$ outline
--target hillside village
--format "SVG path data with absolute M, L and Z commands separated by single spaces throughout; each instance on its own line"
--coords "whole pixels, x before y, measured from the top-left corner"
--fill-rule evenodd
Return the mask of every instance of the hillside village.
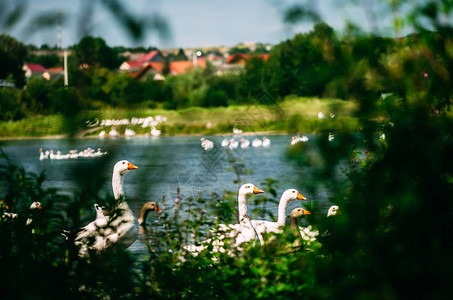
M 268 52 L 272 49 L 272 45 L 264 45 L 265 53 L 256 53 L 255 50 L 257 45 L 254 41 L 235 46 L 235 53 L 230 54 L 231 47 L 213 47 L 198 49 L 167 49 L 161 50 L 157 49 L 146 52 L 139 52 L 125 51 L 118 54 L 124 60 L 117 69 L 118 72 L 124 73 L 133 78 L 139 80 L 149 79 L 158 80 L 164 80 L 166 76 L 171 75 L 176 76 L 188 71 L 192 71 L 195 67 L 204 68 L 208 65 L 215 70 L 214 74 L 220 76 L 224 74 L 238 74 L 244 67 L 245 63 L 250 57 L 255 56 L 259 57 L 266 61 L 269 56 Z M 60 78 L 64 76 L 64 67 L 60 66 L 47 68 L 41 64 L 35 63 L 25 62 L 22 68 L 27 79 L 34 77 L 41 77 L 47 80 L 52 80 Z M 64 56 L 64 50 L 34 50 L 31 55 L 42 56 L 57 55 L 62 61 Z M 79 68 L 84 69 L 92 67 L 88 64 L 82 62 Z M 69 49 L 68 55 L 69 57 L 75 52 Z

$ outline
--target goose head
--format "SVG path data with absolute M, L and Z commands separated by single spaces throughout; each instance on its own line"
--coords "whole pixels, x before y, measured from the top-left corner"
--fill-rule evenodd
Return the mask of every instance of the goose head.
M 304 196 L 299 193 L 296 189 L 287 189 L 282 195 L 281 200 L 284 200 L 289 202 L 297 200 L 307 200 Z
M 126 174 L 130 171 L 136 169 L 138 169 L 138 167 L 132 164 L 126 160 L 122 160 L 118 162 L 117 162 L 114 167 L 114 173 L 117 173 L 121 175 L 125 175 Z
M 301 217 L 306 215 L 310 215 L 311 213 L 311 212 L 302 208 L 296 208 L 292 210 L 290 215 L 291 219 L 297 219 Z
M 245 183 L 247 184 L 242 185 L 239 190 L 239 195 L 257 194 L 264 193 L 264 191 L 258 188 L 254 185 L 250 183 Z
M 150 201 L 150 202 L 145 203 L 142 207 L 137 218 L 138 221 L 140 226 L 140 231 L 141 233 L 145 233 L 147 229 L 146 226 L 146 219 L 150 211 L 155 211 L 160 213 L 162 211 L 161 210 L 156 202 L 154 202 Z
M 36 201 L 32 203 L 30 207 L 30 210 L 41 210 L 42 208 L 42 206 L 40 202 Z
M 149 211 L 156 211 L 161 212 L 161 210 L 156 202 L 154 202 L 150 201 L 150 202 L 145 203 L 142 208 L 142 210 Z
M 306 215 L 311 215 L 311 211 L 310 213 L 309 211 L 299 207 L 292 210 L 290 214 L 290 226 L 291 230 L 295 230 L 295 231 L 299 232 L 298 224 L 298 220 Z
M 335 205 L 334 205 L 330 207 L 327 214 L 327 217 L 335 215 L 341 214 L 340 209 L 339 211 L 339 206 Z

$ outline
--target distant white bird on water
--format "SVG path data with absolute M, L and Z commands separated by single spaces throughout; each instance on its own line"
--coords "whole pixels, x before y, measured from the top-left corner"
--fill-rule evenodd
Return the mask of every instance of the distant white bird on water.
M 252 147 L 258 147 L 262 146 L 262 142 L 261 139 L 257 138 L 255 138 L 252 143 Z
M 250 143 L 250 141 L 246 139 L 242 138 L 240 139 L 241 143 L 240 147 L 243 149 L 245 149 L 249 147 Z
M 208 150 L 212 149 L 214 147 L 214 143 L 211 141 L 207 139 L 203 138 L 199 139 L 201 140 L 201 145 L 203 149 L 207 151 Z
M 225 138 L 225 140 L 224 138 L 221 144 L 222 147 L 227 147 L 229 144 L 229 140 Z
M 331 133 L 330 132 L 328 138 L 329 142 L 330 142 L 334 140 L 334 135 Z
M 268 138 L 264 137 L 263 136 L 262 146 L 265 147 L 269 147 L 271 142 L 270 141 Z
M 231 150 L 235 149 L 239 146 L 239 142 L 233 139 L 231 139 L 230 142 L 229 147 Z

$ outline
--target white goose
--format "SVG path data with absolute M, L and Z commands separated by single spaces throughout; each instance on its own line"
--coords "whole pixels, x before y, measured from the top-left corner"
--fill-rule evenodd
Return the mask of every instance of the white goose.
M 243 149 L 248 148 L 250 144 L 250 141 L 246 139 L 242 138 L 240 140 L 241 142 L 240 147 Z
M 262 146 L 262 142 L 261 139 L 257 138 L 255 138 L 252 142 L 252 147 L 258 147 Z
M 282 227 L 285 226 L 286 220 L 286 212 L 288 203 L 297 200 L 306 200 L 306 198 L 299 193 L 296 189 L 287 189 L 282 195 L 279 203 L 278 210 L 278 218 L 277 222 L 268 221 L 262 220 L 252 220 L 251 222 L 253 226 L 256 230 L 258 234 L 261 244 L 264 244 L 263 234 L 268 233 L 282 233 L 283 231 Z
M 246 195 L 263 193 L 265 192 L 250 183 L 248 183 L 241 186 L 238 193 L 238 207 L 239 223 L 233 224 L 219 224 L 218 228 L 212 231 L 217 234 L 217 240 L 208 239 L 200 244 L 203 244 L 199 246 L 193 245 L 188 245 L 183 248 L 194 253 L 197 253 L 207 248 L 206 243 L 212 243 L 214 247 L 213 252 L 224 252 L 223 246 L 224 244 L 222 240 L 226 237 L 230 239 L 234 239 L 234 244 L 236 247 L 243 243 L 248 242 L 256 238 L 257 234 L 251 223 L 249 218 L 247 215 Z
M 328 217 L 336 215 L 341 214 L 339 207 L 340 206 L 334 205 L 330 207 L 328 211 L 327 216 Z
M 222 140 L 221 146 L 223 147 L 227 147 L 229 144 L 229 140 L 225 138 L 225 139 Z
M 124 176 L 130 171 L 139 168 L 125 160 L 116 163 L 113 170 L 112 185 L 115 202 L 115 213 L 111 216 L 106 216 L 101 213 L 99 208 L 95 206 L 98 218 L 84 227 L 77 233 L 74 241 L 76 245 L 80 247 L 79 256 L 87 256 L 89 248 L 100 251 L 108 248 L 114 245 L 124 249 L 128 248 L 137 238 L 139 230 L 139 224 L 124 198 L 124 193 L 123 186 Z M 97 225 L 105 225 L 105 230 Z M 95 241 L 91 245 L 90 241 Z
M 118 137 L 119 135 L 119 134 L 115 128 L 113 127 L 112 127 L 109 133 L 110 136 L 114 137 Z
M 42 209 L 42 206 L 40 202 L 35 201 L 35 202 L 32 203 L 29 209 L 29 214 L 33 214 Z M 12 220 L 13 219 L 18 219 L 19 217 L 19 215 L 15 213 L 5 212 L 2 214 L 7 218 Z M 26 225 L 30 225 L 32 223 L 33 219 L 29 217 L 28 219 L 27 217 Z M 6 209 L 9 209 L 7 205 L 6 204 Z
M 312 229 L 314 228 L 310 225 L 306 227 L 301 227 L 299 226 L 300 233 L 303 239 L 307 241 L 308 245 L 309 244 L 313 242 L 316 241 L 316 237 L 319 235 L 319 231 L 316 229 Z M 329 208 L 327 213 L 327 217 L 329 217 L 341 214 L 339 207 L 336 205 L 334 205 Z
M 239 144 L 239 142 L 234 139 L 231 139 L 228 147 L 232 150 L 237 148 Z

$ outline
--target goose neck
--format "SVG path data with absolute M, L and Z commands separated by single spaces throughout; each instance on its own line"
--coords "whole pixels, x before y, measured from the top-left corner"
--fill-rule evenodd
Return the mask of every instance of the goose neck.
M 297 230 L 298 230 L 298 221 L 296 217 L 292 217 L 290 220 L 290 228 L 292 231 Z
M 114 173 L 112 177 L 112 185 L 114 197 L 115 200 L 118 201 L 124 197 L 123 184 L 124 179 L 124 175 L 122 175 L 119 173 Z
M 286 222 L 286 212 L 287 206 L 289 201 L 285 199 L 281 199 L 279 203 L 278 210 L 278 217 L 277 224 L 278 222 L 278 227 L 284 226 Z
M 146 220 L 148 215 L 150 211 L 150 209 L 145 207 L 142 207 L 137 218 L 138 221 L 140 226 L 142 226 L 146 228 Z
M 245 218 L 247 217 L 247 210 L 246 199 L 245 194 L 240 193 L 239 195 L 238 193 L 238 206 L 239 222 L 240 222 Z

